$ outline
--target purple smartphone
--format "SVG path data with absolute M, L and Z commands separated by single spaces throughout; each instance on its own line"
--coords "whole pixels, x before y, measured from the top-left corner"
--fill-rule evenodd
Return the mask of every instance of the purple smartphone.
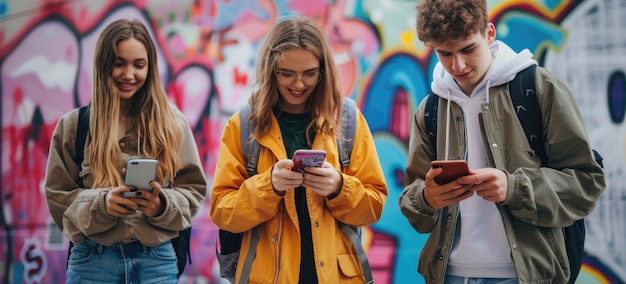
M 304 167 L 322 167 L 325 160 L 326 154 L 325 150 L 316 150 L 300 149 L 295 151 L 292 159 L 294 163 L 293 171 L 303 171 Z

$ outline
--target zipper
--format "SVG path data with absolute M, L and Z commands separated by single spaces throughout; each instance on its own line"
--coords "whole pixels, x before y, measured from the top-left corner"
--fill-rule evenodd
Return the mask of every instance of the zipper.
M 275 237 L 276 239 L 275 246 L 276 244 L 275 263 L 275 267 L 274 278 L 273 283 L 276 284 L 278 283 L 278 278 L 280 263 L 280 246 L 282 234 L 283 218 L 283 217 L 284 206 L 282 202 L 279 211 L 279 220 L 278 233 Z

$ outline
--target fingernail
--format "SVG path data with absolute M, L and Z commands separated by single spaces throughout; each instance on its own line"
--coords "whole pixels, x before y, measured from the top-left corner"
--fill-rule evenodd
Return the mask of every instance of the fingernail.
M 130 187 L 130 191 L 133 192 L 137 191 L 137 188 L 133 187 Z
M 137 191 L 136 193 L 135 191 L 135 196 L 141 196 L 142 194 L 142 192 Z

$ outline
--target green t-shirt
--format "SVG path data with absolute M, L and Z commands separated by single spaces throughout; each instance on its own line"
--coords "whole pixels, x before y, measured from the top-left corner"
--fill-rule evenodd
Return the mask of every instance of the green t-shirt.
M 293 114 L 284 112 L 274 108 L 274 113 L 277 118 L 282 135 L 288 158 L 292 158 L 294 151 L 300 149 L 310 149 L 310 145 L 307 144 L 306 135 L 306 128 L 310 121 L 309 113 L 299 114 Z M 312 129 L 311 134 L 311 141 L 314 139 L 315 133 Z
M 300 229 L 300 246 L 301 250 L 300 254 L 301 258 L 299 272 L 299 279 L 298 283 L 318 283 L 315 263 L 312 236 L 311 223 L 306 200 L 306 190 L 302 187 L 295 188 L 294 198 Z M 310 145 L 308 145 L 306 137 L 306 128 L 311 119 L 308 113 L 302 114 L 292 114 L 284 112 L 275 107 L 273 110 L 274 114 L 277 118 L 287 153 L 287 156 L 291 159 L 295 150 L 300 149 L 310 149 Z M 313 129 L 310 134 L 312 142 L 316 133 Z

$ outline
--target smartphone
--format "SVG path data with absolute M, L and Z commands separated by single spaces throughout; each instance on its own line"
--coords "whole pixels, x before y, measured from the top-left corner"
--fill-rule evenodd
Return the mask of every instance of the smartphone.
M 322 167 L 325 160 L 326 154 L 325 150 L 317 150 L 299 149 L 294 152 L 292 159 L 294 163 L 292 170 L 295 171 L 303 171 L 304 167 Z
M 467 163 L 465 160 L 441 160 L 437 161 L 431 161 L 431 168 L 443 168 L 443 172 L 436 176 L 435 180 L 439 185 L 443 185 L 453 181 L 460 177 L 464 176 L 469 175 L 469 171 Z
M 148 184 L 152 181 L 156 180 L 156 173 L 158 164 L 158 160 L 154 159 L 129 159 L 127 163 L 125 180 L 124 184 L 135 188 L 150 191 L 154 189 Z M 130 195 L 128 196 L 134 196 L 134 192 L 123 192 L 121 196 L 126 197 L 125 193 Z

